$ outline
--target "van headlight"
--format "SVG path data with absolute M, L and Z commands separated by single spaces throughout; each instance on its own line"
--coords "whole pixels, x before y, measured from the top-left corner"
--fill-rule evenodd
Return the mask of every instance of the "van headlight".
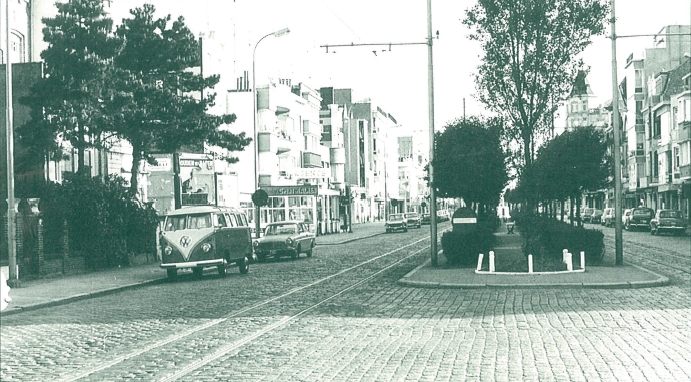
M 170 255 L 172 252 L 172 247 L 168 246 L 166 246 L 164 250 L 166 254 L 166 255 Z
M 253 243 L 253 245 L 255 248 L 259 247 L 259 243 L 260 244 L 258 240 L 255 240 Z
M 203 243 L 201 247 L 204 252 L 208 252 L 210 251 L 212 247 L 210 243 Z
M 287 238 L 285 242 L 287 246 L 292 247 L 294 244 L 294 240 L 291 238 Z

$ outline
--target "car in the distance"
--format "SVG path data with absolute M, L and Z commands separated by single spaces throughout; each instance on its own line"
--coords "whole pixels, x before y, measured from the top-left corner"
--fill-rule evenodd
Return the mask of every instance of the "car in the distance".
M 685 232 L 687 225 L 680 211 L 668 209 L 664 209 L 662 210 L 658 210 L 654 217 L 650 222 L 650 232 L 652 236 L 663 232 L 670 232 L 676 235 L 681 235 Z
M 594 209 L 589 207 L 585 207 L 581 212 L 581 220 L 583 223 L 588 222 L 590 222 L 591 217 L 594 211 Z
M 407 227 L 407 222 L 405 218 L 404 214 L 392 214 L 388 216 L 385 225 L 386 233 L 402 230 L 403 232 L 407 232 L 408 228 Z
M 606 227 L 614 226 L 615 224 L 615 213 L 614 208 L 606 208 L 603 212 L 603 214 L 601 220 L 601 225 L 605 226 Z
M 622 226 L 624 226 L 625 227 L 628 220 L 630 219 L 632 212 L 633 209 L 625 209 L 622 214 Z
M 420 215 L 416 213 L 405 213 L 405 217 L 406 221 L 408 227 L 415 228 L 421 228 L 421 224 L 422 224 Z
M 600 224 L 602 219 L 603 214 L 603 210 L 595 209 L 597 210 L 594 210 L 590 218 L 590 223 L 596 224 Z
M 437 211 L 437 221 L 443 222 L 451 220 L 450 219 L 450 215 L 449 211 L 445 209 L 442 209 Z
M 303 222 L 293 221 L 281 221 L 267 224 L 262 237 L 254 241 L 254 249 L 259 261 L 264 261 L 270 256 L 277 259 L 283 256 L 289 256 L 294 259 L 299 257 L 300 253 L 305 253 L 307 257 L 311 257 L 316 243 L 315 235 L 307 227 Z
M 430 225 L 431 223 L 431 218 L 430 214 L 424 213 L 426 214 L 422 214 L 421 223 L 421 224 L 426 225 Z
M 654 217 L 655 213 L 652 209 L 645 207 L 638 207 L 633 209 L 632 209 L 630 218 L 627 221 L 625 227 L 627 230 L 631 230 L 634 228 L 639 228 L 650 229 L 650 220 Z

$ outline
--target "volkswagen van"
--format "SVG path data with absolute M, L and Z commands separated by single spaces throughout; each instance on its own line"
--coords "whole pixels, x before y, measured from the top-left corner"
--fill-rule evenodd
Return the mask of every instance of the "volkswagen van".
M 216 267 L 220 276 L 226 275 L 226 267 L 232 264 L 237 265 L 240 273 L 244 274 L 248 272 L 249 262 L 253 255 L 252 241 L 250 234 L 250 225 L 245 214 L 237 209 L 226 207 L 204 206 L 187 207 L 169 212 L 166 216 L 160 236 L 160 242 L 162 261 L 160 267 L 166 269 L 168 278 L 175 278 L 179 269 L 192 269 L 195 276 L 201 276 L 205 267 Z

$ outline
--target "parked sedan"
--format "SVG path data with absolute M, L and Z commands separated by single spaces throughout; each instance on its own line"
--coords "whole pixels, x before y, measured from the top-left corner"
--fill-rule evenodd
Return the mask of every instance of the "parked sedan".
M 417 228 L 421 228 L 421 217 L 416 213 L 406 213 L 405 215 L 407 226 L 413 228 L 413 227 Z
M 633 209 L 627 209 L 623 211 L 622 216 L 622 226 L 626 226 L 628 220 L 630 219 Z
M 603 210 L 594 210 L 590 218 L 590 222 L 594 224 L 597 224 L 601 223 L 602 218 L 603 214 Z
M 627 230 L 631 230 L 634 228 L 639 228 L 650 229 L 650 220 L 654 217 L 655 213 L 652 209 L 645 207 L 638 207 L 633 209 L 632 208 L 630 219 L 629 217 L 627 221 L 625 227 Z
M 300 253 L 305 253 L 307 257 L 311 257 L 316 243 L 314 234 L 308 230 L 304 223 L 295 221 L 284 221 L 280 222 L 269 223 L 264 231 L 263 237 L 254 241 L 254 247 L 256 255 L 260 261 L 264 261 L 267 257 L 272 256 L 277 259 L 282 256 L 289 256 L 294 259 L 299 257 Z
M 581 213 L 581 220 L 583 223 L 588 222 L 590 222 L 591 217 L 595 209 L 587 207 L 583 209 Z
M 431 218 L 430 214 L 423 214 L 421 220 L 421 224 L 428 225 L 432 224 L 431 223 Z
M 407 227 L 407 223 L 404 214 L 391 214 L 387 219 L 385 224 L 385 228 L 387 233 L 395 231 L 400 230 L 407 232 L 408 228 Z
M 615 224 L 615 216 L 614 208 L 606 208 L 603 212 L 603 214 L 601 220 L 601 225 L 603 225 L 606 227 L 614 226 Z
M 651 235 L 655 235 L 661 232 L 670 232 L 676 235 L 682 235 L 686 229 L 686 224 L 680 211 L 667 209 L 663 210 L 658 210 L 654 218 L 650 222 L 650 231 Z

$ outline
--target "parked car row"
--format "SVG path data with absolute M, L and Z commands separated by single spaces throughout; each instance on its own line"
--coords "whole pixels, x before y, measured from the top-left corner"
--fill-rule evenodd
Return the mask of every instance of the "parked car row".
M 625 209 L 622 213 L 622 224 L 625 229 L 631 231 L 637 229 L 648 230 L 653 235 L 664 232 L 669 232 L 676 235 L 683 235 L 687 227 L 687 222 L 683 217 L 680 211 L 669 209 L 663 209 L 656 211 L 650 208 L 644 207 L 636 207 L 638 208 Z M 582 219 L 584 222 L 599 223 L 604 226 L 610 227 L 615 225 L 615 216 L 614 208 L 607 208 L 603 211 L 587 208 L 585 208 Z M 592 211 L 588 217 L 586 209 Z
M 403 214 L 403 213 L 390 214 L 386 221 L 385 228 L 387 233 L 391 232 L 400 231 L 406 232 L 410 228 L 421 228 L 422 225 L 427 225 L 431 224 L 431 215 L 427 213 L 421 214 L 413 212 Z M 448 210 L 441 210 L 437 212 L 437 222 L 447 221 L 450 220 L 450 214 Z

